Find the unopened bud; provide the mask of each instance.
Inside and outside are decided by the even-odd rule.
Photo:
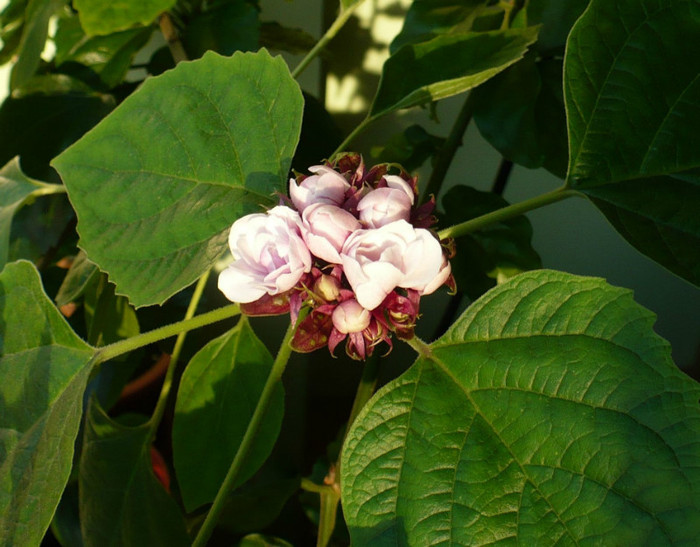
[[[351,299],[340,303],[333,312],[332,317],[333,324],[338,331],[344,334],[360,332],[367,328],[370,323],[371,316],[369,311],[364,308],[355,300]]]
[[[340,282],[334,277],[323,273],[316,281],[314,285],[314,292],[324,300],[328,302],[337,300],[340,295]]]

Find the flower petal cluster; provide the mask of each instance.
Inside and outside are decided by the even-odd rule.
[[[249,215],[237,220],[231,228],[229,243],[235,261],[219,276],[219,287],[230,300],[241,303],[244,312],[253,315],[274,314],[290,312],[294,320],[302,306],[307,305],[312,310],[298,327],[291,345],[298,351],[311,351],[327,345],[332,353],[340,342],[346,339],[346,351],[352,358],[365,359],[381,341],[391,346],[391,333],[403,339],[412,337],[422,295],[430,294],[444,284],[455,287],[444,247],[429,228],[436,221],[432,215],[434,200],[417,207],[417,181],[402,170],[397,174],[390,174],[388,165],[380,165],[367,169],[358,154],[345,154],[334,161],[308,168],[311,175],[300,175],[290,180],[287,205],[280,205],[264,213]]]

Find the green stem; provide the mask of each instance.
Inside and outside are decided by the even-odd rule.
[[[328,29],[323,36],[295,68],[291,73],[292,77],[296,79],[308,66],[312,60],[316,58],[320,52],[327,44],[331,40],[332,40],[363,1],[359,0],[356,3],[341,11],[335,21]]]
[[[436,158],[435,165],[433,169],[429,180],[423,193],[424,196],[434,195],[437,199],[446,175],[458,149],[462,144],[462,140],[465,132],[472,118],[474,109],[474,102],[473,95],[471,92],[466,99],[444,144],[441,148]]]
[[[344,151],[349,143],[355,139],[355,137],[363,131],[377,118],[368,116],[359,123],[355,128],[344,140],[337,148],[331,157],[339,153]]]
[[[213,532],[228,495],[235,485],[240,473],[244,461],[250,451],[255,437],[261,425],[263,416],[267,410],[273,393],[281,379],[292,351],[290,343],[297,327],[308,313],[308,309],[302,309],[296,324],[290,324],[281,345],[244,436],[224,480],[202,525],[191,547],[204,547]]]
[[[334,489],[330,489],[320,494],[320,505],[319,526],[316,547],[326,547],[331,539],[337,518],[337,509],[340,502],[340,495],[338,491]]]
[[[380,364],[380,358],[376,355],[368,360],[365,364],[360,382],[358,386],[353,404],[348,421],[345,436],[359,413],[374,393],[377,383]],[[338,472],[338,483],[340,480],[340,465],[339,461],[337,466]]]
[[[439,239],[455,238],[480,229],[488,225],[515,217],[524,213],[567,198],[580,195],[577,191],[568,188],[564,186],[555,190],[513,205],[508,206],[464,222],[444,229],[438,232]]]
[[[191,330],[233,317],[240,314],[239,304],[232,304],[203,314],[168,325],[153,330],[100,348],[96,352],[94,359],[95,364],[103,362],[155,342],[169,338],[183,332]]]
[[[151,429],[152,436],[154,436],[162,419],[165,410],[172,385],[177,362],[183,346],[188,331],[183,331],[178,334],[159,396],[155,409],[149,421]],[[207,270],[200,278],[196,286],[185,315],[184,320],[190,320],[194,315],[207,282],[211,270]]]
[[[431,352],[429,345],[419,338],[414,336],[414,338],[407,340],[408,345],[414,349],[421,357],[426,357],[426,358],[430,356]]]
[[[32,191],[29,197],[35,197],[65,193],[66,193],[66,188],[62,185],[46,183],[41,183],[41,186],[35,190]]]

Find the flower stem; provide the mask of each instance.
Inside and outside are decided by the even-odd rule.
[[[363,1],[359,0],[344,10],[341,6],[341,12],[333,23],[328,29],[323,36],[295,68],[291,73],[292,77],[296,79],[318,55],[322,49],[326,46],[329,41],[332,40]]]
[[[290,343],[297,327],[308,312],[308,309],[302,309],[296,323],[290,325],[283,339],[278,353],[247,428],[244,436],[223,482],[203,523],[192,545],[194,547],[204,547],[213,532],[228,495],[235,485],[244,461],[250,451],[255,437],[261,425],[263,416],[267,410],[273,393],[281,379],[285,368],[292,352]]]
[[[471,92],[467,97],[447,138],[437,155],[434,168],[423,193],[425,197],[433,194],[437,200],[441,187],[458,148],[462,145],[462,140],[465,132],[472,118],[474,109],[474,102],[473,95]]]
[[[336,149],[331,156],[332,157],[345,150],[349,143],[354,140],[356,136],[365,130],[377,117],[373,117],[367,116],[357,127],[352,131]]]
[[[439,239],[455,238],[464,235],[482,228],[493,223],[509,219],[524,213],[567,198],[581,195],[576,191],[563,186],[557,189],[513,205],[508,206],[453,226],[444,229],[438,232]]]
[[[172,385],[178,359],[188,331],[180,331],[177,337],[167,370],[155,409],[149,421],[151,429],[151,436],[154,436],[162,419],[170,392]],[[207,282],[211,270],[207,270],[200,278],[196,286],[188,307],[184,320],[190,320],[194,315]]]
[[[99,348],[96,352],[94,359],[95,364],[103,362],[155,342],[169,338],[183,332],[202,327],[240,314],[239,304],[231,304],[203,314],[158,328],[142,334]]]

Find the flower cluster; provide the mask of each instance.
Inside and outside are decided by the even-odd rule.
[[[219,287],[228,299],[242,304],[242,310],[249,315],[269,315],[290,312],[294,321],[303,305],[308,305],[312,311],[298,326],[292,345],[296,351],[307,352],[327,345],[332,353],[342,340],[347,339],[346,351],[352,358],[365,359],[379,342],[385,342],[391,347],[391,332],[404,339],[412,337],[422,295],[431,293],[444,284],[453,287],[450,265],[439,241],[429,228],[435,221],[432,215],[434,199],[418,207],[416,180],[399,168],[399,174],[389,174],[390,165],[379,165],[367,170],[359,154],[345,154],[332,163],[310,167],[311,175],[300,175],[290,180],[289,197],[283,197],[280,204],[265,213],[247,215],[234,222],[229,235],[229,245],[235,261],[219,276]]]

